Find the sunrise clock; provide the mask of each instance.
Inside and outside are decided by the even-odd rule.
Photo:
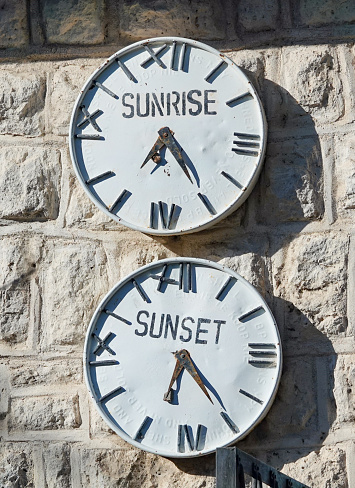
[[[204,260],[189,258],[164,259],[136,270],[117,284],[102,301],[93,316],[87,332],[84,353],[84,367],[86,382],[94,404],[109,427],[129,443],[150,452],[173,458],[199,456],[213,452],[218,447],[227,446],[245,437],[266,415],[275,397],[280,378],[282,358],[279,333],[275,320],[266,302],[253,286],[235,272],[219,264]]]
[[[88,197],[107,215],[116,221],[135,230],[158,235],[171,235],[195,232],[207,228],[228,215],[243,203],[250,193],[260,172],[266,145],[266,123],[263,109],[257,93],[247,76],[231,59],[213,48],[199,42],[182,38],[169,37],[149,39],[135,43],[119,51],[106,60],[90,77],[81,91],[75,104],[70,125],[70,152],[76,174]]]

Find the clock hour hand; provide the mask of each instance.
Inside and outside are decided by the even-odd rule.
[[[174,383],[177,379],[184,367],[179,361],[177,358],[173,374],[167,391],[164,395],[163,400],[172,403],[172,387]]]
[[[167,392],[164,396],[164,400],[170,403],[172,402],[172,397],[171,392],[173,383],[178,377],[182,370],[182,369],[186,369],[202,390],[211,402],[213,405],[213,402],[200,377],[191,359],[190,355],[188,351],[183,349],[174,353],[173,353],[177,361],[171,381]]]
[[[173,134],[169,127],[162,127],[158,132],[160,139],[164,144],[170,151],[190,181],[193,182],[187,169],[187,167],[184,161],[180,150],[178,146],[173,137]]]
[[[140,168],[141,168],[151,159],[157,164],[160,162],[161,158],[158,152],[165,145],[163,141],[159,137],[155,143],[145,159]]]

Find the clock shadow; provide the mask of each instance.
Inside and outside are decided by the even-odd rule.
[[[226,410],[226,409],[220,396],[216,390],[213,386],[203,374],[200,369],[196,366],[195,362],[191,359],[191,360],[203,383],[214,396],[215,398],[224,410]],[[207,398],[206,396],[206,401],[210,401]],[[201,389],[201,393],[203,394],[202,391]]]

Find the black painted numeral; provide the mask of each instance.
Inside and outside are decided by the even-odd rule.
[[[242,389],[240,389],[239,392],[245,396],[258,403],[261,405],[264,403],[263,400],[262,400],[246,391]]]
[[[227,63],[223,60],[216,66],[210,71],[204,79],[208,82],[211,83],[222,73],[227,66]]]
[[[221,411],[220,414],[222,418],[228,426],[232,432],[237,433],[239,433],[239,429],[235,423],[229,416],[226,412]]]
[[[158,204],[151,202],[150,213],[150,228],[158,228],[158,222],[160,217],[161,225],[163,229],[171,229],[176,223],[179,217],[181,211],[181,207],[174,204],[171,205],[170,210],[168,204],[167,204],[159,200]]]
[[[192,267],[191,263],[180,263],[179,270],[179,289],[185,292],[189,292],[192,291]]]
[[[148,429],[153,421],[152,417],[146,416],[138,430],[135,435],[134,440],[138,442],[141,442],[144,438]]]
[[[245,313],[238,318],[239,321],[244,322],[242,321],[247,321],[255,317],[254,316],[254,315],[261,311],[263,312],[265,311],[263,307],[264,306],[259,306]]]
[[[119,394],[123,393],[125,390],[122,386],[118,387],[106,394],[99,398],[98,401],[101,403],[109,399],[110,397],[110,399]]]
[[[185,72],[186,68],[185,64],[187,56],[187,47],[186,43],[182,43],[181,45],[178,45],[176,41],[174,41],[172,46],[171,53],[171,62],[170,67],[171,69],[176,71],[180,70]]]
[[[246,92],[242,94],[227,101],[226,100],[226,105],[227,105],[232,108],[236,106],[249,100],[253,99],[253,97],[251,93],[250,92]]]
[[[97,117],[103,113],[100,109],[95,110],[94,112],[90,113],[89,112],[84,105],[80,105],[80,110],[82,111],[83,117],[81,121],[77,124],[78,129],[79,128],[89,123],[97,132],[101,132],[101,130],[98,125],[95,119]]]
[[[142,47],[148,52],[149,56],[149,57],[142,62],[140,66],[144,68],[153,62],[157,63],[161,68],[166,68],[165,64],[164,64],[158,56],[162,55],[167,46],[167,44],[165,44],[156,51],[154,52],[152,48],[147,44],[146,44]]]
[[[249,364],[255,367],[260,368],[276,368],[276,360],[277,355],[275,343],[248,343],[249,350],[249,354],[251,357],[248,361]]]
[[[129,79],[129,80],[134,82],[137,83],[137,80],[132,73],[127,67],[121,60],[117,58],[116,60],[118,64],[119,68],[120,67],[124,73]]]
[[[161,275],[151,274],[150,277],[159,281],[157,288],[157,292],[158,291],[162,292],[161,288],[163,283],[170,284],[178,285],[180,283],[175,280],[167,277],[166,276],[167,269],[167,265],[166,263],[163,267],[163,269]]]
[[[217,212],[206,195],[202,194],[200,192],[196,194],[200,199],[203,204],[210,214],[215,215]]]
[[[237,139],[233,141],[234,148],[232,146],[232,151],[240,155],[257,156],[259,155],[260,143],[260,137],[259,135],[243,133],[234,132],[234,135]]]
[[[191,451],[195,450],[200,451],[204,448],[207,431],[206,427],[200,424],[198,425],[195,438],[194,437],[192,428],[186,424],[180,425],[178,427],[178,435],[177,444],[178,452],[186,452],[187,448]]]
[[[115,176],[115,173],[112,171],[107,171],[103,173],[87,180],[86,181],[85,183],[88,185],[94,184],[101,181],[105,180],[110,177]]]
[[[96,339],[97,343],[98,343],[93,352],[93,354],[97,355],[102,353],[105,349],[110,355],[115,355],[115,353],[110,347],[108,344],[113,339],[114,335],[111,331],[104,337],[106,338],[102,339],[94,333],[91,335]]]
[[[111,214],[114,210],[118,210],[118,207],[121,207],[128,199],[132,194],[132,193],[125,189],[124,189],[118,197],[108,209]]]

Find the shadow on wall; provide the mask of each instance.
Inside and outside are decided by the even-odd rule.
[[[312,118],[285,89],[268,80],[258,79],[257,75],[247,72],[259,92],[265,108],[269,127],[269,140],[263,170],[254,190],[244,205],[229,217],[210,229],[196,234],[166,239],[158,237],[153,238],[171,250],[181,255],[208,259],[221,262],[238,272],[254,285],[264,295],[276,317],[282,337],[284,356],[283,374],[276,399],[266,418],[242,441],[237,446],[280,469],[284,466],[306,456],[323,443],[336,417],[336,406],[333,394],[336,357],[333,346],[320,325],[321,319],[311,319],[286,298],[293,296],[287,285],[292,279],[284,284],[284,298],[275,296],[275,282],[283,276],[275,277],[278,272],[275,265],[271,275],[268,259],[282,249],[287,250],[305,226],[313,221],[322,219],[324,215],[323,186],[322,181],[323,164],[319,138]],[[210,455],[201,460],[173,460],[179,469],[195,475],[215,475],[215,455]],[[303,265],[307,267],[307,253],[303,253]],[[291,261],[288,266],[297,267],[297,261]],[[301,252],[295,243],[296,253]]]

